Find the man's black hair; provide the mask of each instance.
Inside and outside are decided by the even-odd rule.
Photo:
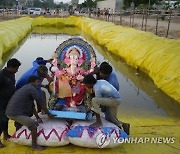
[[[48,72],[48,68],[44,65],[39,65],[37,69],[37,72],[41,74],[43,74],[47,72]]]
[[[30,76],[28,79],[28,83],[31,83],[37,81],[35,80],[40,80],[40,78],[36,76]]]
[[[112,71],[113,70],[111,66],[107,63],[107,64],[100,65],[100,70],[99,68],[100,73],[107,74],[105,75],[110,75]]]
[[[48,60],[44,60],[42,57],[38,57],[37,56],[36,61],[39,65],[46,65],[47,61]]]
[[[37,57],[36,60],[44,60],[43,57]]]
[[[86,75],[83,80],[83,83],[86,84],[93,84],[94,85],[97,81],[94,77],[93,75],[89,74],[90,75]]]
[[[21,65],[20,61],[15,58],[10,59],[7,63],[7,67],[10,67],[15,68],[20,66]]]
[[[105,61],[101,63],[100,66],[101,67],[105,65],[109,65],[109,63]]]

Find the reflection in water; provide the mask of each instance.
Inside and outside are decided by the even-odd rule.
[[[0,66],[0,70],[8,60],[19,50],[22,44],[24,44],[29,36],[28,34],[24,39],[19,42],[20,45],[17,46],[4,54],[3,55],[2,60],[2,64]]]
[[[100,63],[105,60],[110,62],[113,66],[116,74],[117,74],[120,85],[120,92],[123,98],[123,101],[119,108],[120,114],[127,115],[141,116],[148,117],[153,116],[166,117],[170,116],[171,117],[180,117],[180,113],[178,112],[180,108],[179,104],[165,94],[154,85],[152,80],[148,76],[141,72],[137,72],[137,70],[127,65],[118,57],[111,54],[92,40],[89,38],[87,39],[92,41],[91,42],[97,52],[97,58]],[[33,60],[39,56],[41,56],[46,59],[49,59],[59,44],[71,37],[72,36],[66,35],[46,35],[32,34],[27,40],[27,41],[22,43],[22,45],[18,50],[18,52],[14,51],[12,56],[18,59],[22,62],[22,66],[19,68],[19,72],[17,73],[16,78],[17,79],[28,69],[32,66]]]
[[[33,29],[32,33],[34,34],[62,34],[75,35],[79,35],[80,31],[78,28],[74,27],[68,27],[58,28],[60,29],[53,27],[37,27]],[[42,37],[44,36],[42,35],[41,35]],[[58,35],[54,35],[56,36]]]

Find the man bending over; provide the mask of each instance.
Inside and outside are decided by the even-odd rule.
[[[95,112],[96,118],[96,122],[90,125],[90,127],[98,127],[102,125],[102,122],[100,116],[101,109],[100,106],[104,106],[109,108],[109,121],[113,123],[119,127],[124,129],[124,130],[129,136],[129,132],[130,124],[119,121],[117,117],[117,111],[119,104],[120,106],[121,98],[120,93],[108,82],[105,80],[97,80],[92,76],[94,75],[87,75],[86,77],[85,75],[83,82],[86,86],[89,89],[93,89],[95,96],[96,97],[92,98],[92,104],[91,110]]]
[[[10,100],[8,104],[6,109],[6,113],[7,117],[21,124],[26,126],[31,130],[32,138],[32,149],[35,150],[43,150],[44,148],[38,145],[37,142],[37,133],[38,121],[41,121],[35,109],[34,102],[34,100],[39,104],[44,111],[44,112],[48,114],[49,117],[53,117],[53,115],[49,113],[49,112],[45,104],[43,103],[42,102],[42,97],[39,95],[38,88],[40,86],[41,82],[40,78],[35,76],[30,76],[28,82],[29,83],[25,85],[21,88],[16,91]],[[36,115],[37,121],[33,120],[31,117],[32,114]]]

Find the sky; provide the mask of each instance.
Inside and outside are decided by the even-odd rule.
[[[66,3],[72,1],[70,0],[53,0],[56,2],[61,2]],[[84,2],[84,0],[79,0],[79,4],[80,4]]]

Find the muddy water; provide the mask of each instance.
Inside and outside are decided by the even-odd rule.
[[[115,72],[118,78],[120,85],[120,92],[122,96],[123,100],[119,108],[119,116],[124,115],[122,116],[126,116],[147,117],[174,118],[180,118],[180,107],[178,102],[176,102],[165,94],[153,84],[153,82],[147,75],[142,72],[135,69],[129,66],[122,60],[116,56],[111,54],[105,49],[97,44],[94,40],[90,39],[89,41],[93,46],[96,52],[98,62],[100,63],[104,61],[108,61],[112,65]],[[27,70],[32,66],[32,61],[36,59],[39,55],[45,59],[49,59],[59,44],[71,37],[70,35],[66,35],[60,34],[57,35],[53,34],[44,34],[46,35],[38,34],[30,34],[21,44],[20,46],[15,49],[12,53],[4,57],[4,62],[11,57],[19,59],[22,63],[21,68],[20,66],[19,71],[16,75],[16,80]]]

